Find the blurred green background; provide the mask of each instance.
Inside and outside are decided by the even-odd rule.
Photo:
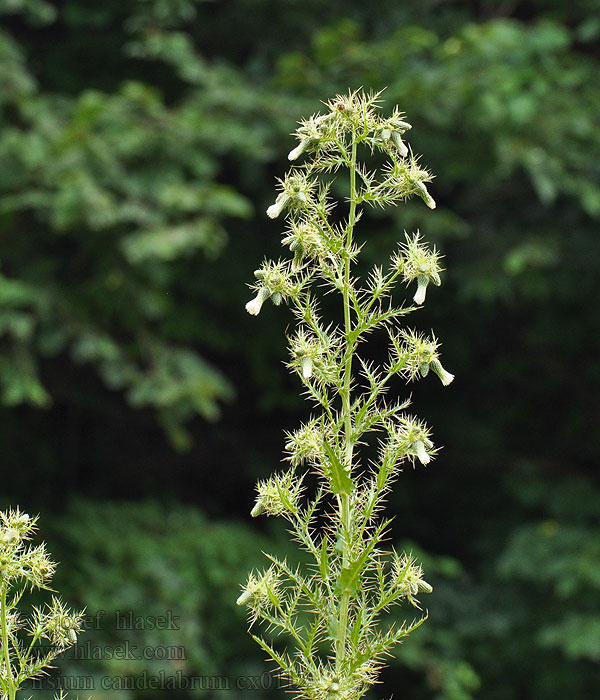
[[[279,256],[281,225],[263,214],[273,198],[275,176],[283,174],[296,120],[319,110],[320,101],[359,86],[385,90],[387,109],[398,103],[413,126],[409,142],[434,174],[435,213],[417,202],[364,219],[367,261],[382,262],[404,230],[420,230],[446,255],[445,283],[415,320],[424,329],[434,328],[444,345],[444,365],[458,377],[448,390],[428,380],[412,387],[415,411],[432,425],[443,451],[431,468],[405,471],[390,499],[396,543],[417,552],[436,591],[428,601],[430,618],[399,651],[372,697],[450,700],[589,700],[600,696],[600,359],[600,135],[600,2],[596,0],[465,1],[171,0],[0,0],[0,432],[2,503],[41,513],[41,533],[61,563],[55,584],[72,605],[86,606],[92,620],[82,641],[84,658],[66,658],[58,669],[65,687],[75,682],[79,696],[110,700],[282,698],[285,692],[267,680],[262,652],[247,637],[243,612],[233,605],[241,581],[267,548],[295,557],[278,522],[249,520],[254,481],[279,467],[284,429],[294,429],[308,413],[283,365],[289,312],[267,305],[257,321],[243,311],[253,271],[264,255]],[[179,619],[173,629],[150,629],[149,618],[170,612]],[[116,612],[141,616],[144,629],[120,630]],[[156,658],[114,658],[127,643]],[[150,688],[149,677],[178,679],[178,689]]]

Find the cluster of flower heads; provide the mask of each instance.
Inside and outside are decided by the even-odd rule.
[[[339,149],[349,131],[360,130],[362,143],[371,150],[383,151],[389,158],[378,180],[376,174],[357,168],[360,177],[359,202],[382,206],[419,195],[430,209],[437,205],[425,186],[433,178],[427,170],[421,167],[401,136],[411,128],[397,107],[389,118],[377,113],[378,95],[362,99],[356,92],[339,96],[326,103],[329,112],[302,120],[295,133],[300,144],[289,153],[289,160],[294,161],[304,154],[311,155],[312,160],[293,168],[278,182],[279,194],[267,210],[268,218],[275,219],[285,213],[289,224],[282,241],[294,255],[291,262],[266,262],[254,273],[258,281],[252,286],[257,295],[245,306],[250,314],[257,315],[268,298],[276,305],[300,292],[304,268],[312,264],[317,266],[329,257],[339,254],[342,248],[340,231],[327,222],[327,215],[333,208],[328,186],[319,186],[318,174],[323,171],[336,171],[341,165],[347,165],[347,155]],[[436,250],[431,251],[423,245],[419,233],[408,238],[395,257],[395,263],[402,266],[402,276],[406,282],[417,281],[416,304],[424,303],[427,283],[440,284],[440,257]]]
[[[43,543],[34,547],[26,545],[36,531],[36,520],[17,509],[0,513],[0,582],[6,586],[22,580],[34,588],[44,587],[52,578],[56,565],[50,559]]]
[[[412,127],[404,120],[402,112],[396,107],[391,117],[385,118],[378,115],[374,108],[379,103],[376,95],[367,100],[357,99],[358,92],[339,95],[325,104],[329,111],[322,115],[314,115],[302,121],[294,133],[300,144],[288,153],[288,159],[293,162],[306,152],[313,153],[326,152],[335,147],[337,142],[348,132],[354,130],[358,124],[364,126],[365,140],[369,146],[388,152],[396,152],[401,159],[409,156],[409,151],[401,136]]]
[[[84,613],[70,611],[56,595],[44,607],[35,607],[29,616],[17,610],[16,605],[26,588],[48,590],[55,570],[55,565],[48,555],[44,544],[33,546],[28,543],[37,530],[36,519],[16,509],[0,512],[0,588],[3,626],[2,635],[9,643],[0,665],[0,686],[7,697],[26,680],[36,677],[49,667],[54,658],[77,642],[77,634],[81,630]],[[14,667],[6,665],[6,658],[15,663]],[[39,646],[40,640],[47,640],[50,644]],[[24,645],[23,635],[29,636],[29,641]]]

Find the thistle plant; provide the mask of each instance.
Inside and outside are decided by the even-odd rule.
[[[394,205],[416,194],[432,210],[436,205],[426,186],[433,176],[419,164],[403,137],[410,127],[397,107],[389,117],[381,115],[379,95],[355,91],[326,102],[326,112],[301,121],[295,133],[300,144],[288,154],[291,161],[303,158],[279,182],[279,194],[267,211],[269,218],[286,217],[283,245],[290,249],[291,259],[266,260],[255,273],[254,296],[245,309],[256,316],[266,301],[290,304],[298,327],[290,336],[289,369],[297,375],[315,411],[299,429],[287,435],[286,469],[259,483],[252,515],[282,515],[307,558],[307,563],[295,567],[268,553],[269,567],[251,574],[237,602],[248,607],[251,628],[259,620],[283,638],[285,645],[254,633],[253,637],[297,691],[297,697],[315,700],[356,700],[376,681],[386,655],[424,621],[426,613],[398,626],[389,620],[389,608],[403,602],[421,610],[418,597],[432,591],[415,559],[388,546],[390,520],[383,516],[384,500],[404,464],[428,464],[437,452],[426,424],[408,412],[409,400],[396,398],[390,386],[396,375],[408,382],[432,374],[447,386],[454,377],[442,367],[437,339],[401,325],[402,319],[425,302],[428,284],[440,285],[440,253],[426,246],[419,233],[407,234],[390,256],[389,267],[375,266],[362,282],[354,270],[363,244],[354,237],[364,207]],[[376,330],[388,337],[388,361],[378,367],[366,357],[366,338]],[[324,321],[317,290],[339,294],[339,314]],[[394,305],[391,292],[400,281],[414,289],[413,303]],[[345,186],[344,213],[338,213],[332,193]],[[310,490],[307,470],[318,477]],[[365,157],[375,162],[374,170],[367,169]]]
[[[36,546],[27,544],[36,530],[36,519],[16,509],[0,513],[0,632],[1,638],[0,661],[0,687],[2,700],[14,700],[19,689],[25,681],[36,678],[45,673],[57,656],[76,643],[83,619],[83,612],[71,612],[56,595],[43,607],[34,607],[28,616],[20,608],[20,602],[27,588],[53,590],[49,587],[56,565],[51,561],[43,543]]]

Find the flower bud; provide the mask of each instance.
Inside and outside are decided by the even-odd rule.
[[[245,307],[247,312],[252,315],[258,315],[261,309],[264,302],[269,298],[270,294],[266,287],[262,287],[258,292],[255,298],[248,302]]]
[[[429,282],[429,278],[424,276],[417,277],[417,289],[413,298],[416,304],[421,305],[424,303],[426,296],[426,292],[427,286]]]
[[[443,385],[446,386],[450,384],[454,379],[454,375],[444,369],[440,361],[436,357],[431,363],[431,368],[437,375],[440,379]]]
[[[293,161],[295,160],[306,150],[310,143],[309,139],[303,139],[298,146],[288,153],[288,160]]]
[[[275,475],[264,481],[259,481],[257,485],[257,496],[256,503],[251,512],[251,517],[257,517],[264,513],[268,516],[278,516],[296,512],[301,494],[303,489],[301,480],[294,478],[294,468],[285,472]]]
[[[427,452],[424,445],[423,441],[417,441],[413,446],[415,454],[419,460],[423,465],[428,465],[431,461],[431,457]]]
[[[436,209],[436,203],[432,196],[430,195],[422,181],[416,181],[415,185],[418,195],[423,199],[427,206],[431,209]]]
[[[438,287],[441,283],[440,274],[441,269],[440,262],[440,255],[436,249],[431,250],[422,244],[420,233],[410,235],[406,234],[406,243],[402,245],[400,251],[396,256],[395,265],[402,270],[404,280],[407,284],[417,280],[417,288],[414,298],[415,304],[424,304],[428,282],[432,282]]]
[[[237,599],[236,603],[238,606],[247,605],[256,614],[259,610],[267,607],[272,604],[272,600],[277,594],[278,583],[276,574],[271,568],[258,577],[252,573],[249,575],[247,583],[242,593]]]
[[[252,597],[252,593],[247,589],[242,592],[242,594],[237,598],[236,603],[239,607],[248,603]]]
[[[402,157],[406,157],[409,152],[399,133],[394,131],[392,134],[392,140],[399,152]]]
[[[312,358],[308,357],[304,357],[301,362],[302,375],[304,379],[309,379],[313,374],[313,362]]]
[[[422,579],[420,579],[417,585],[418,587],[419,592],[429,593],[433,593],[433,588],[429,583]]]
[[[417,564],[412,556],[405,554],[401,556],[395,555],[393,566],[393,570],[394,584],[400,591],[414,606],[419,607],[418,601],[413,598],[420,593],[432,593],[433,587],[423,579],[423,574],[422,567]]]
[[[269,217],[273,219],[277,218],[281,213],[287,204],[290,198],[288,194],[282,191],[277,197],[275,203],[268,208],[266,212]]]

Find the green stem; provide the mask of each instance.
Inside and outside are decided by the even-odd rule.
[[[14,700],[16,695],[16,688],[12,672],[9,649],[8,630],[7,616],[6,612],[7,606],[7,590],[5,584],[1,586],[0,601],[1,612],[0,612],[2,643],[5,671],[5,676],[8,689],[8,700]]]
[[[353,134],[351,161],[349,165],[350,173],[350,203],[349,218],[346,233],[346,255],[345,260],[343,297],[346,352],[342,390],[341,394],[344,423],[344,439],[346,458],[345,466],[351,473],[353,452],[351,409],[351,384],[354,343],[351,338],[352,328],[350,306],[351,295],[350,284],[350,251],[352,244],[353,231],[356,221],[356,155],[357,147],[355,135]],[[342,564],[344,569],[350,564],[350,545],[349,541],[352,528],[353,511],[351,495],[341,494],[339,498],[339,511],[343,547]],[[343,591],[341,596],[336,645],[336,668],[339,673],[342,669],[345,653],[350,595],[349,591]]]

